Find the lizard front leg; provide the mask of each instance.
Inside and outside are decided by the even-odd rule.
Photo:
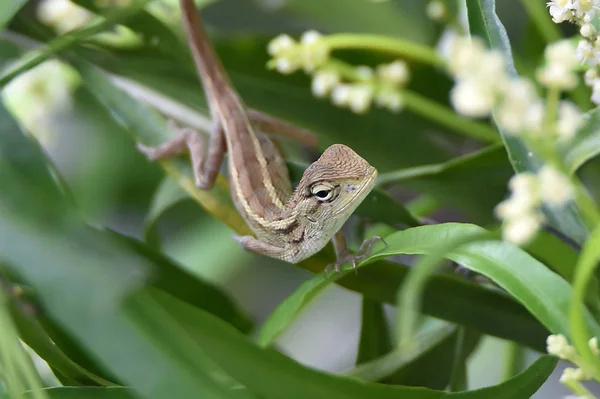
[[[332,269],[339,273],[342,265],[347,263],[351,263],[356,273],[357,271],[357,263],[369,257],[371,253],[373,244],[377,241],[382,241],[385,245],[385,241],[379,236],[374,236],[366,240],[364,240],[356,254],[352,254],[348,249],[346,239],[343,230],[340,230],[333,236],[331,240],[333,244],[336,256],[336,262],[327,266],[324,271],[326,276]]]
[[[189,151],[192,162],[192,167],[197,187],[201,189],[209,189],[213,186],[217,176],[226,150],[226,146],[223,129],[220,123],[215,123],[211,135],[208,151],[205,150],[205,144],[204,140],[198,132],[190,128],[179,129],[174,122],[170,121],[171,127],[178,132],[177,136],[171,140],[152,148],[138,143],[137,147],[150,161],[154,161],[176,156]]]

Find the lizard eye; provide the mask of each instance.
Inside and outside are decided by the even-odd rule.
[[[315,196],[316,196],[319,201],[328,201],[332,200],[334,196],[334,191],[332,186],[322,184],[318,184],[311,188],[311,193]]]

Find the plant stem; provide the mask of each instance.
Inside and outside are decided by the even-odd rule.
[[[420,115],[435,121],[465,136],[479,139],[488,143],[497,143],[501,140],[497,131],[486,125],[464,118],[460,117],[452,110],[429,99],[415,92],[403,89],[402,94],[406,108]]]
[[[353,49],[364,49],[382,52],[419,61],[434,66],[445,66],[446,62],[438,55],[434,49],[406,40],[379,35],[359,34],[335,34],[324,37],[324,41],[326,42],[330,50]]]

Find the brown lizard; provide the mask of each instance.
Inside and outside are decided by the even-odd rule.
[[[254,111],[248,112],[241,99],[230,82],[207,36],[193,0],[180,0],[183,19],[196,68],[205,91],[214,125],[211,136],[209,150],[205,151],[203,140],[195,130],[183,129],[176,138],[156,147],[137,146],[152,161],[190,151],[197,187],[209,190],[214,183],[225,152],[229,151],[228,168],[231,194],[236,207],[256,236],[233,237],[247,250],[293,263],[301,261],[320,251],[330,239],[333,241],[337,259],[336,264],[328,265],[338,271],[343,263],[352,263],[355,269],[357,261],[368,255],[377,236],[365,241],[356,255],[349,254],[341,227],[374,186],[378,171],[346,145],[336,144],[326,149],[319,159],[306,169],[296,189],[292,192],[288,169],[276,144],[268,137],[253,128],[257,127],[264,131],[278,131],[306,142],[314,141],[314,136],[277,119]]]

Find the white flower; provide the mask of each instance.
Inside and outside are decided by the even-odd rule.
[[[340,77],[336,72],[329,70],[320,71],[315,74],[312,81],[312,86],[311,86],[313,94],[317,97],[324,97],[330,93],[336,85],[338,85],[340,81]]]
[[[480,84],[479,82],[473,79],[459,81],[452,89],[450,95],[451,103],[456,110],[463,115],[470,117],[483,117],[488,116],[491,111],[494,104],[494,92],[490,88]]]
[[[545,57],[548,63],[558,64],[562,65],[566,68],[572,69],[577,66],[577,61],[575,48],[572,43],[568,40],[561,40],[556,42],[555,42],[548,45],[545,50]]]
[[[574,368],[568,367],[564,369],[562,374],[559,380],[562,383],[567,383],[575,381],[580,381],[585,379],[585,374],[581,369],[577,368]]]
[[[581,19],[583,18],[592,20],[595,14],[595,10],[597,9],[599,4],[598,0],[572,0],[572,5],[571,7],[576,17]]]
[[[403,108],[404,104],[403,99],[401,93],[395,90],[385,89],[381,89],[377,94],[374,101],[379,106],[384,107],[388,109],[393,112],[399,112]]]
[[[351,86],[346,84],[338,84],[333,90],[331,99],[334,104],[338,106],[343,106],[347,105],[350,97],[351,90]]]
[[[562,206],[574,197],[574,190],[568,177],[563,174],[550,165],[545,165],[539,170],[538,175],[541,199],[547,204],[553,206]]]
[[[559,108],[559,115],[557,123],[557,132],[559,140],[565,142],[573,138],[582,126],[584,122],[583,116],[578,107],[570,101],[561,101]]]
[[[577,66],[578,60],[577,51],[570,41],[566,40],[562,40],[550,44],[546,47],[545,52],[546,65],[537,71],[536,76],[539,82],[548,87],[566,90],[574,88],[577,84],[577,76],[573,73],[573,69]]]
[[[567,359],[571,356],[564,356],[575,354],[574,347],[570,346],[566,338],[563,334],[553,334],[548,336],[546,341],[548,354],[556,356],[562,359]]]
[[[526,127],[526,118],[528,109],[531,104],[535,103],[536,97],[535,86],[527,79],[519,78],[511,80],[505,85],[504,96],[497,113],[499,123],[503,127],[510,133],[515,134],[521,133]]]
[[[276,63],[275,66],[276,70],[283,74],[290,74],[294,72],[298,69],[300,65],[296,62],[294,61],[290,58],[281,57],[276,59]]]
[[[268,52],[271,56],[276,57],[283,55],[289,51],[295,48],[297,44],[290,36],[285,34],[281,34],[269,42],[268,47]]]
[[[355,67],[355,71],[357,74],[359,79],[362,80],[371,80],[374,74],[372,68],[368,66],[364,66],[359,66]]]
[[[572,5],[571,4],[571,0],[554,0],[548,2],[547,5],[549,8],[549,12],[552,17],[553,22],[558,23],[571,19],[572,15],[571,10]]]
[[[324,41],[319,33],[315,31],[306,31],[301,38],[301,62],[302,66],[306,72],[311,72],[328,61],[329,55],[329,47]]]
[[[584,76],[585,84],[588,86],[593,86],[595,81],[598,77],[597,73],[595,69],[589,69],[585,72]]]
[[[404,61],[398,60],[389,64],[385,64],[378,66],[377,70],[377,74],[379,78],[393,85],[398,86],[405,85],[408,81],[410,74],[407,64]]]
[[[94,15],[86,9],[75,4],[68,0],[43,0],[39,5],[37,9],[37,15],[41,22],[54,28],[59,33],[65,33],[80,27],[87,23]]]
[[[593,86],[593,90],[591,98],[592,102],[593,102],[597,105],[600,105],[600,80],[598,79],[594,82]]]
[[[524,245],[533,239],[540,228],[543,219],[539,213],[532,213],[530,214],[522,215],[518,218],[510,219],[504,223],[502,232],[504,240],[519,245]]]
[[[348,99],[348,106],[353,112],[358,113],[363,113],[367,111],[370,106],[373,99],[373,95],[374,89],[369,85],[360,84],[354,85],[351,89],[349,98]]]
[[[451,41],[449,54],[448,65],[451,72],[459,78],[466,78],[472,75],[472,71],[477,71],[477,67],[485,52],[485,47],[480,39],[462,36],[460,37],[456,37]]]
[[[596,50],[590,41],[583,39],[585,40],[580,40],[576,49],[576,56],[579,62],[585,63],[590,66],[594,66],[597,65],[600,59],[600,51]]]
[[[431,0],[427,5],[426,9],[426,13],[429,18],[434,21],[440,21],[444,19],[447,13],[447,10],[445,5],[442,1],[438,0]]]
[[[559,64],[550,64],[537,71],[536,76],[537,80],[546,87],[567,90],[574,88],[577,84],[577,76],[569,69]]]
[[[301,43],[307,45],[315,44],[316,43],[322,39],[322,36],[319,32],[312,30],[303,33],[301,37]]]
[[[600,350],[598,346],[598,341],[597,337],[593,337],[588,341],[588,345],[590,349],[595,356],[600,356]]]
[[[541,100],[537,100],[537,101],[530,105],[527,109],[525,116],[525,128],[528,132],[534,136],[539,135],[544,132],[542,130],[544,122],[545,114],[545,105]]]
[[[595,33],[595,29],[593,25],[590,23],[586,23],[582,25],[580,29],[580,34],[585,37],[587,38],[591,38]]]
[[[539,202],[536,196],[529,193],[519,193],[521,194],[514,193],[511,197],[501,202],[495,209],[495,214],[499,219],[506,220],[514,219],[527,214],[538,205]]]
[[[535,176],[531,173],[527,172],[523,172],[515,175],[510,179],[509,184],[509,188],[514,192],[531,192],[535,190],[537,183]]]

